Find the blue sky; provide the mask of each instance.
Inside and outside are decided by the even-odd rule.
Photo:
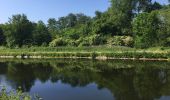
[[[45,22],[50,18],[56,18],[64,16],[70,13],[83,13],[89,16],[94,16],[94,12],[97,10],[102,11],[106,11],[110,4],[109,5],[109,0],[0,0],[0,23],[2,23],[7,22],[9,17],[10,17],[14,14],[22,14],[22,13],[26,14],[31,21],[35,21],[42,20]],[[166,5],[167,1],[167,0],[154,0]]]

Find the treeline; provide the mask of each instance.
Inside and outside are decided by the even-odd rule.
[[[140,48],[145,48],[157,46],[170,46],[170,9],[169,5],[162,5],[157,2],[152,2],[152,0],[111,0],[111,7],[109,7],[107,11],[103,12],[97,11],[95,13],[95,17],[90,17],[83,14],[73,14],[71,13],[64,17],[60,17],[59,19],[51,18],[48,21],[47,25],[42,21],[38,21],[37,23],[29,21],[26,15],[22,14],[14,15],[10,18],[8,22],[4,24],[0,24],[0,45],[8,47],[15,47],[46,46],[54,47],[61,46],[95,46],[99,45],[118,46],[124,46]]]

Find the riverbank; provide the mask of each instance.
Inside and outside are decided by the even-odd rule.
[[[20,58],[27,59],[31,58],[38,59],[57,58],[68,58],[79,59],[83,58],[88,59],[98,59],[102,60],[113,59],[118,59],[141,60],[165,60],[169,61],[170,59],[170,49],[168,48],[161,48],[161,47],[146,49],[138,49],[123,47],[60,47],[56,48],[42,47],[22,48],[14,48],[16,49],[2,48],[1,46],[0,51],[0,58]]]

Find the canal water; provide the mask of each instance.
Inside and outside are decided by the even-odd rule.
[[[45,100],[170,100],[170,62],[146,61],[134,61],[112,60],[103,61],[80,59],[82,60],[68,59],[48,59],[36,60],[32,59],[26,60],[22,60],[0,59],[0,86],[6,86],[8,91],[15,90],[19,87],[25,92],[29,93],[33,97],[37,95]]]

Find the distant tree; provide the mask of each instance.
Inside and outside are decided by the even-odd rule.
[[[57,33],[59,33],[59,30],[56,19],[52,18],[51,17],[48,21],[47,28],[48,26],[48,30],[54,40],[55,36],[56,38]]]
[[[78,41],[80,37],[87,36],[91,31],[91,21],[92,21],[91,17],[85,15],[81,13],[76,14],[72,14],[72,13],[64,17],[59,18],[57,22],[55,19],[49,19],[48,22],[48,29],[50,33],[57,33],[54,37],[53,35],[53,40],[55,40],[55,42],[52,42],[49,44],[53,43],[51,44],[58,43],[58,41],[60,45],[63,43],[60,44],[61,41],[58,40],[62,40],[67,39],[68,45],[75,46],[76,44],[76,47],[79,43]],[[65,43],[62,45],[66,45]],[[61,39],[62,37],[64,39]],[[59,37],[60,39],[58,39]],[[77,44],[76,42],[77,40]]]
[[[72,13],[68,14],[68,15],[64,17],[60,17],[58,21],[57,22],[58,28],[62,30],[68,28],[73,27],[79,24],[84,24],[90,21],[91,19],[91,18],[85,15],[80,13],[78,14],[73,14]]]
[[[76,25],[83,24],[85,24],[91,21],[91,17],[85,15],[81,13],[77,14],[76,13],[76,18],[77,20]]]
[[[100,18],[102,16],[102,12],[98,11],[95,11],[95,18]]]
[[[3,45],[5,42],[5,38],[3,30],[3,25],[0,25],[0,45]]]
[[[163,8],[163,7],[160,3],[156,2],[154,2],[151,7],[152,12],[154,10],[159,10]]]
[[[57,22],[55,18],[50,18],[48,21],[48,22],[47,26],[49,30],[54,31],[52,30],[57,30]]]
[[[13,15],[11,19],[10,17],[8,24],[7,22],[4,29],[4,33],[6,37],[6,40],[7,44],[9,47],[18,45],[19,46],[23,46],[21,45],[27,44],[27,42],[31,39],[32,33],[31,35],[33,28],[32,23],[28,20],[26,15],[22,14],[23,15],[17,14],[19,15]]]
[[[67,28],[67,22],[65,18],[66,17],[60,17],[58,21],[57,22],[59,30],[63,30],[63,29]]]
[[[66,19],[67,23],[66,26],[69,27],[74,27],[76,25],[77,19],[75,14],[70,13],[67,17],[66,15]]]
[[[159,3],[155,1],[156,2],[152,3],[152,0],[136,0],[138,1],[137,4],[137,8],[138,12],[150,12],[154,10],[158,10],[162,8],[163,6]]]
[[[140,12],[151,12],[152,0],[137,0],[137,11]]]
[[[92,18],[81,13],[75,14],[71,13],[66,16],[58,18],[58,21],[54,18],[49,19],[46,26],[41,20],[37,23],[30,22],[25,14],[19,15],[15,15],[10,18],[8,23],[0,25],[0,45],[5,43],[9,47],[19,46],[20,47],[24,45],[36,45],[40,46],[44,44],[49,44],[53,46],[83,46],[100,45],[104,45],[109,43],[112,45],[119,45],[121,41],[126,42],[122,46],[132,46],[133,40],[135,41],[135,47],[143,48],[158,45],[154,43],[166,40],[159,44],[164,44],[168,45],[170,42],[169,28],[170,26],[169,21],[170,23],[169,16],[169,6],[165,5],[164,6],[156,2],[152,2],[152,0],[110,0],[111,5],[106,12],[95,11],[96,15]],[[162,12],[162,15],[158,14],[158,12]],[[160,20],[165,20],[161,22],[160,24]]]
[[[165,8],[159,11],[159,14],[161,15],[159,15],[161,19],[162,23],[161,27],[162,27],[160,31],[159,32],[159,41],[161,41],[161,44],[159,45],[164,46],[170,46],[170,8],[168,7],[166,8]]]
[[[67,28],[74,27],[76,24],[76,16],[73,14],[69,14],[68,16],[64,17],[60,17],[58,21],[57,20],[58,28],[61,30],[63,30]]]
[[[38,21],[38,23],[37,23],[33,32],[33,44],[36,45],[40,46],[45,44],[48,45],[51,40],[51,36],[49,32],[48,33],[48,28],[46,26],[42,21]]]
[[[108,35],[113,34],[111,35],[119,34],[118,29],[117,31],[116,21],[114,17],[116,17],[109,14],[111,13],[104,13],[100,16],[102,17],[96,18],[93,22],[92,29],[92,33],[95,34],[100,34],[101,36],[104,35]]]
[[[111,0],[111,8],[109,9],[109,13],[111,14],[107,15],[109,17],[110,15],[110,22],[111,20],[114,21],[114,25],[116,28],[117,32],[113,31],[118,35],[124,35],[131,34],[131,22],[134,16],[134,12],[136,5],[136,0]]]

